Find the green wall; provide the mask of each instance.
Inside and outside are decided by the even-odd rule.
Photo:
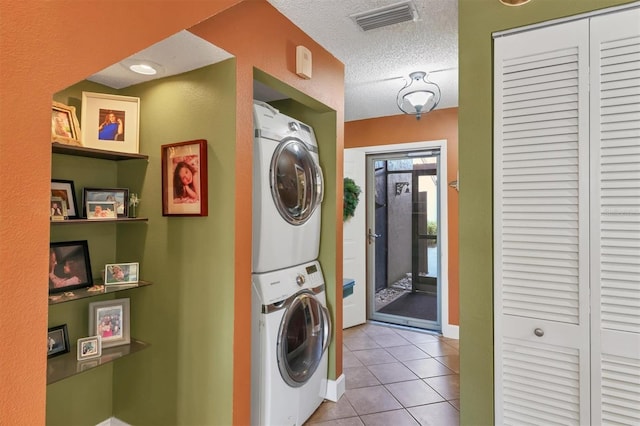
[[[460,321],[461,425],[493,425],[493,343],[492,208],[492,122],[493,94],[492,33],[521,26],[631,2],[622,0],[534,0],[520,7],[506,7],[496,0],[459,0],[459,155],[460,191],[459,217],[460,223]]]
[[[49,386],[47,390],[47,424],[74,425],[96,424],[113,415],[133,425],[231,424],[232,412],[233,366],[235,175],[235,59],[179,75],[138,85],[118,91],[84,82],[56,95],[55,100],[72,105],[80,98],[82,90],[141,97],[140,152],[149,155],[148,165],[143,159],[114,163],[103,160],[81,159],[90,165],[71,173],[75,159],[54,158],[53,177],[76,180],[76,192],[81,193],[82,186],[113,186],[126,187],[139,193],[141,200],[137,215],[149,218],[147,223],[69,225],[53,227],[52,238],[71,239],[67,235],[89,240],[92,265],[114,262],[140,262],[141,278],[155,283],[149,287],[117,293],[118,297],[131,298],[131,336],[152,343],[150,348],[112,363]],[[208,217],[162,217],[160,145],[205,138],[208,143]],[[117,297],[108,295],[57,305],[50,310],[50,326],[68,322],[72,345],[75,340],[86,335],[89,302]],[[93,177],[107,174],[109,179]]]

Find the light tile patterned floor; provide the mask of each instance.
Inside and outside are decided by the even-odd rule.
[[[338,402],[325,401],[305,424],[312,425],[360,426],[364,425],[397,426],[412,425],[459,426],[459,362],[458,341],[427,332],[394,327],[378,323],[368,323],[344,330],[343,355],[343,369],[346,379],[346,392]]]

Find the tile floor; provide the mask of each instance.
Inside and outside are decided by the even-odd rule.
[[[341,426],[370,425],[388,426],[423,425],[444,426],[459,425],[459,353],[458,340],[450,339],[431,333],[377,323],[368,323],[344,330],[343,353],[343,371],[346,378],[346,391],[338,402],[325,401],[304,425],[337,425]]]

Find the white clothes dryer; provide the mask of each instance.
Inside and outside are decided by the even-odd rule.
[[[251,425],[302,425],[321,404],[326,395],[328,359],[327,350],[331,335],[331,321],[326,305],[325,285],[319,262],[315,261],[268,273],[252,275],[252,320]]]
[[[280,112],[264,102],[254,101],[254,123],[253,194],[253,238],[252,269],[253,273],[262,273],[290,267],[317,259],[319,254],[321,204],[323,197],[323,176],[319,161],[318,148],[313,128]]]

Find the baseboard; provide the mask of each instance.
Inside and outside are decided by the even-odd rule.
[[[127,423],[120,420],[114,417],[105,420],[97,425],[95,426],[132,426]]]
[[[335,380],[328,380],[326,394],[325,398],[336,403],[345,392],[345,377],[343,373]]]
[[[460,326],[456,325],[445,324],[442,329],[442,335],[445,337],[453,339],[459,339],[459,327]]]

